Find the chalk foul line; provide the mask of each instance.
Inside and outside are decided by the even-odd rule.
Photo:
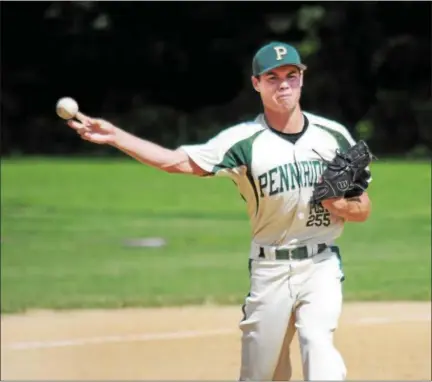
[[[206,337],[231,334],[239,332],[238,328],[221,328],[212,330],[181,331],[173,332],[149,333],[125,335],[116,335],[99,337],[77,338],[73,339],[57,340],[26,341],[14,342],[2,345],[2,349],[17,350],[21,350],[55,348],[81,346],[96,344],[128,342],[140,342],[196,338]],[[358,325],[385,324],[408,322],[422,322],[431,321],[431,317],[428,313],[427,315],[422,315],[399,317],[366,317],[356,320],[351,324]]]
[[[173,332],[151,333],[143,334],[119,335],[98,337],[80,338],[63,340],[43,341],[29,341],[15,342],[1,347],[12,350],[22,350],[33,349],[52,348],[67,347],[80,346],[92,344],[128,342],[141,342],[180,339],[195,338],[231,334],[238,331],[234,329],[215,329],[217,330],[201,331],[189,331]]]

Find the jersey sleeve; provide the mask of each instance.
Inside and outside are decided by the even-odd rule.
[[[250,163],[250,141],[260,128],[256,125],[250,124],[240,124],[222,131],[220,133],[203,144],[187,145],[180,146],[179,149],[184,150],[195,164],[211,175],[226,176],[234,178],[245,173],[247,167]]]

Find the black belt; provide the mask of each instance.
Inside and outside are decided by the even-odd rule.
[[[309,254],[308,246],[304,246],[293,249],[275,249],[275,260],[289,260],[293,259],[298,260],[305,259],[310,257],[310,252]],[[316,254],[322,253],[326,248],[328,248],[327,244],[318,244],[318,250]],[[265,258],[264,248],[260,246],[260,251],[259,258]]]

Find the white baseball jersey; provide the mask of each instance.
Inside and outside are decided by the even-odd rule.
[[[340,236],[343,230],[343,225],[341,221],[335,223],[331,222],[329,212],[320,206],[312,207],[309,202],[314,186],[326,166],[321,157],[327,160],[334,159],[336,148],[344,151],[355,143],[353,139],[345,127],[334,121],[304,112],[305,124],[302,134],[295,144],[291,142],[293,135],[279,132],[267,125],[263,113],[253,121],[239,124],[224,130],[204,144],[180,146],[195,163],[205,171],[218,176],[227,176],[235,182],[241,195],[247,204],[247,210],[251,223],[253,243],[260,246],[269,246],[289,248],[324,243],[331,245],[336,238]]]

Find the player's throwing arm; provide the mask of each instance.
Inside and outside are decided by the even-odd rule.
[[[75,130],[82,139],[97,144],[105,144],[113,146],[139,161],[151,166],[170,173],[178,173],[199,175],[204,175],[206,172],[194,164],[183,150],[172,150],[165,148],[146,140],[137,137],[115,126],[106,120],[90,117],[79,111],[78,103],[73,99],[69,97],[64,97],[57,102],[56,111],[59,116],[67,121],[68,126]]]

